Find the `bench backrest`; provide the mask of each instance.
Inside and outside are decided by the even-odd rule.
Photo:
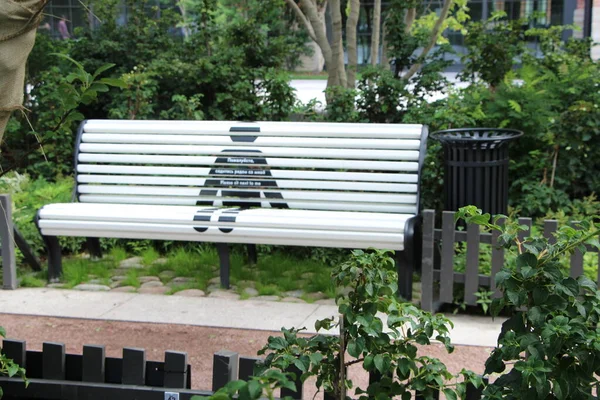
[[[272,122],[178,121],[87,120],[82,123],[78,135],[75,162],[77,184],[76,193],[80,202],[258,207],[277,207],[299,209],[382,212],[414,214],[418,212],[420,170],[425,156],[427,129],[423,125]]]

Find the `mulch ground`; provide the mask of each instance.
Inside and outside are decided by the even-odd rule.
[[[186,351],[192,370],[192,388],[210,390],[212,381],[212,355],[216,352],[224,349],[237,352],[245,356],[256,356],[257,351],[267,342],[267,338],[278,333],[265,331],[216,328],[174,324],[119,322],[114,321],[45,317],[5,314],[0,314],[0,325],[7,330],[7,337],[27,341],[27,348],[31,350],[41,350],[43,342],[65,342],[67,353],[81,354],[83,344],[106,345],[106,356],[121,357],[123,347],[145,348],[147,360],[163,361],[165,350]],[[466,346],[457,346],[453,354],[447,354],[442,345],[432,345],[421,349],[420,354],[436,357],[443,361],[451,372],[456,373],[465,367],[479,373],[483,373],[484,363],[492,349],[486,347]],[[349,373],[356,385],[366,385],[367,377],[357,364],[357,368],[351,368]],[[305,398],[312,398],[311,390],[307,390]]]

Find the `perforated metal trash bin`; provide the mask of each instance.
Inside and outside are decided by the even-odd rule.
[[[493,215],[507,213],[508,199],[508,175],[509,157],[508,148],[511,141],[522,136],[523,132],[517,130],[490,128],[470,128],[466,129],[453,129],[434,132],[431,137],[441,142],[444,150],[444,174],[445,210],[456,210],[466,205],[473,205]]]

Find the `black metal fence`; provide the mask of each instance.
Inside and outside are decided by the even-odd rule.
[[[481,231],[478,225],[468,224],[465,231],[457,230],[454,218],[454,212],[444,211],[442,215],[440,228],[435,227],[435,210],[423,210],[422,268],[421,277],[422,290],[421,297],[421,306],[424,310],[433,311],[439,308],[442,304],[454,302],[455,284],[464,284],[463,302],[467,305],[475,306],[478,299],[476,293],[483,287],[493,291],[495,297],[500,294],[495,285],[494,277],[501,269],[505,261],[504,249],[498,246],[499,232],[486,233]],[[581,251],[575,250],[570,259],[570,274],[573,278],[583,274],[584,258]],[[489,275],[481,273],[480,254],[482,244],[491,245],[491,271]],[[455,271],[456,250],[455,243],[462,243],[466,251],[464,272]],[[542,234],[552,242],[554,238],[552,234],[558,229],[558,222],[554,220],[545,220]],[[532,223],[531,218],[519,218],[519,223],[528,227],[527,231],[520,232],[521,239],[530,235]],[[587,245],[586,250],[595,254],[598,271],[597,281],[600,286],[600,255],[597,248]]]
[[[0,376],[0,386],[4,393],[3,400],[27,400],[31,399],[46,400],[103,400],[109,398],[113,400],[186,400],[196,396],[209,396],[229,382],[238,379],[246,380],[253,375],[255,366],[261,359],[253,357],[241,357],[237,353],[224,350],[213,355],[212,391],[191,389],[191,370],[186,353],[170,351],[165,352],[165,362],[147,361],[144,349],[124,348],[122,358],[105,357],[105,346],[87,345],[83,346],[83,355],[65,354],[65,345],[61,343],[43,343],[43,352],[27,350],[25,341],[4,339],[2,352],[9,358],[26,368],[29,384],[27,388],[21,378],[11,378]],[[282,388],[280,397],[289,396],[293,399],[304,399],[304,390],[298,370],[294,370],[298,379],[296,383],[297,391]],[[481,391],[468,385],[466,400],[481,399]],[[371,374],[369,378],[370,383],[378,379],[377,374]],[[324,399],[329,400],[334,398],[331,394],[325,392]],[[418,393],[413,397],[417,400],[424,398]]]

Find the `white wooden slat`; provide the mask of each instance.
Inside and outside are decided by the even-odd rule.
[[[252,213],[253,210],[243,210],[233,213],[225,213],[221,210],[215,211],[196,212],[187,207],[165,207],[159,208],[152,206],[136,209],[129,207],[97,207],[93,209],[77,207],[68,208],[41,208],[40,217],[44,220],[91,221],[125,223],[142,223],[172,225],[212,226],[232,228],[248,227],[255,228],[328,230],[337,231],[354,231],[396,233],[402,233],[405,220],[398,218],[379,219],[351,218],[342,219],[336,216],[316,218],[305,217],[311,212],[298,212],[288,213],[292,210],[271,210],[271,215],[264,213]],[[224,222],[219,220],[223,216],[235,216],[235,222]],[[204,216],[211,219],[208,221],[194,221],[194,217],[198,215]],[[323,212],[322,214],[335,214],[330,212]]]
[[[77,183],[84,183],[124,184],[145,185],[188,186],[202,187],[206,185],[208,180],[208,187],[212,187],[259,188],[263,187],[268,188],[275,184],[277,188],[286,189],[317,189],[353,191],[391,192],[402,193],[417,193],[417,184],[411,184],[368,183],[360,182],[343,182],[333,181],[329,182],[286,180],[264,179],[232,179],[220,177],[198,178],[168,177],[142,176],[110,175],[77,175]]]
[[[241,199],[234,200],[239,203],[244,203],[248,202],[255,203],[260,200],[261,207],[268,208],[272,206],[270,202],[277,203],[283,202],[293,209],[314,210],[348,211],[369,212],[416,214],[417,210],[415,204],[387,204],[365,203],[317,202],[280,200],[255,199],[246,201]],[[162,196],[134,196],[112,195],[90,195],[82,194],[78,197],[80,202],[93,203],[128,204],[174,205],[184,205],[191,206],[196,205],[197,199],[190,197],[179,197],[181,198]],[[222,198],[213,202],[214,206],[223,206]]]
[[[246,244],[249,242],[249,238],[218,236],[220,235],[195,237],[190,238],[190,234],[136,232],[118,231],[87,231],[56,229],[44,229],[41,234],[50,236],[91,237],[105,237],[131,239],[168,240],[193,241],[216,243],[239,243]],[[306,240],[296,239],[292,243],[289,239],[255,237],[250,240],[254,244],[281,245],[286,245],[340,248],[360,249],[373,248],[377,248],[402,251],[404,243],[402,240],[398,242],[394,241],[388,243],[382,242],[373,243],[365,241],[353,241],[345,240],[335,241],[330,239],[326,241],[319,238],[310,239]]]
[[[236,188],[232,189],[167,187],[161,186],[130,186],[108,185],[98,185],[84,184],[78,186],[78,192],[88,194],[108,194],[168,196],[172,196],[193,197],[199,200],[234,199],[238,199],[242,197],[241,195],[225,193],[223,192],[248,193],[277,193],[284,197],[282,200],[270,200],[284,202],[288,200],[321,201],[358,202],[393,203],[416,204],[416,195],[406,194],[380,194],[344,192],[314,191],[296,191],[292,190]],[[220,191],[217,195],[203,195],[199,192],[204,189],[209,190],[211,189]]]
[[[347,149],[329,149],[300,147],[296,148],[272,147],[256,147],[248,148],[233,146],[208,146],[186,145],[125,144],[83,143],[79,147],[81,152],[90,153],[129,154],[189,155],[215,155],[221,157],[231,156],[262,157],[306,157],[340,159],[385,160],[418,161],[419,152],[410,150],[369,150]]]
[[[57,232],[74,231],[79,231],[86,236],[98,236],[104,232],[102,236],[113,237],[120,232],[126,232],[144,234],[163,234],[163,240],[168,240],[170,234],[181,235],[187,240],[196,241],[207,241],[248,242],[248,238],[271,241],[275,239],[284,241],[289,245],[294,245],[299,241],[306,241],[310,240],[319,243],[318,238],[323,244],[329,240],[338,242],[345,241],[362,242],[374,244],[378,247],[396,243],[402,243],[404,238],[402,234],[369,232],[289,229],[279,229],[235,227],[230,233],[221,232],[218,227],[208,227],[208,231],[201,233],[196,231],[192,226],[180,225],[167,225],[143,223],[122,223],[91,221],[76,221],[48,220],[40,220],[39,224],[42,234],[47,235],[53,230]],[[203,227],[200,222],[197,227]]]
[[[331,138],[299,137],[277,137],[269,136],[257,137],[255,141],[250,142],[238,141],[233,142],[230,136],[188,135],[147,134],[91,133],[83,133],[82,138],[83,143],[164,144],[203,145],[239,146],[294,147],[327,148],[379,149],[400,150],[419,150],[421,140],[409,139],[363,139],[343,138],[339,139]]]
[[[40,210],[40,217],[54,219],[69,219],[69,215],[112,215],[113,211],[130,216],[138,215],[153,215],[159,213],[166,213],[170,215],[183,215],[187,216],[205,214],[218,215],[234,213],[248,215],[255,217],[271,217],[283,220],[288,217],[320,220],[324,219],[333,220],[342,220],[353,219],[363,221],[391,221],[399,226],[403,225],[406,220],[414,216],[414,214],[399,214],[363,212],[326,211],[312,210],[260,208],[244,209],[238,207],[228,207],[218,208],[207,206],[184,206],[132,204],[120,204],[118,208],[111,204],[95,203],[56,203],[43,206]]]
[[[417,139],[421,137],[423,125],[398,124],[316,123],[280,122],[269,122],[251,123],[228,121],[157,121],[147,120],[143,121],[123,120],[87,120],[83,131],[91,133],[130,133],[153,134],[197,134],[220,135],[224,134],[231,135],[278,136],[335,137],[394,138]],[[231,127],[238,128],[259,128],[261,132],[230,132]]]
[[[244,157],[225,156],[225,162],[216,164],[217,157],[191,156],[169,156],[147,155],[80,153],[78,157],[79,162],[101,162],[108,163],[182,165],[255,165],[255,159]],[[265,158],[267,165],[272,167],[314,168],[333,169],[359,170],[404,171],[418,171],[418,162],[376,161],[340,160],[300,159],[276,158]]]
[[[347,172],[313,171],[281,170],[273,169],[264,170],[233,168],[229,169],[224,167],[214,168],[186,167],[142,166],[120,165],[82,164],[77,164],[77,173],[121,174],[183,176],[207,176],[212,173],[219,176],[256,177],[265,176],[265,170],[275,179],[301,179],[324,180],[353,181],[392,182],[405,183],[415,183],[419,180],[417,174],[386,173]]]

